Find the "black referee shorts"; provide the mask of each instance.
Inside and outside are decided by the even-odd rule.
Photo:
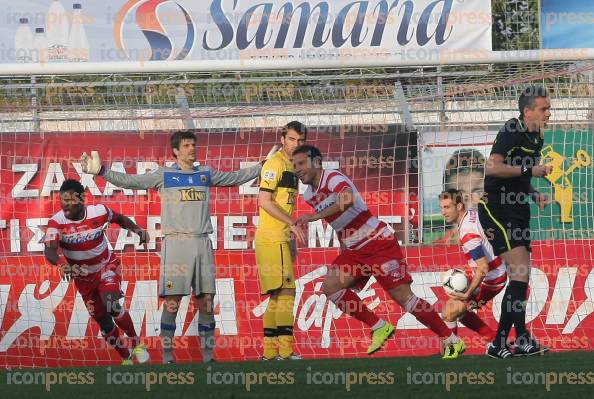
[[[493,203],[487,203],[482,199],[478,205],[478,213],[480,222],[486,236],[494,250],[494,254],[498,256],[516,247],[524,246],[529,251],[531,251],[530,228],[530,210],[529,206],[524,207],[504,205]]]

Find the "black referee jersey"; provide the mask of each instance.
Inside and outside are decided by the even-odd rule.
[[[529,132],[525,124],[521,120],[514,118],[507,121],[498,133],[490,154],[499,154],[503,156],[505,164],[516,167],[520,166],[530,168],[538,165],[544,141],[540,136],[540,132]],[[527,207],[530,194],[531,176],[526,175],[516,177],[502,178],[486,175],[484,183],[485,198],[488,204],[497,204],[501,205]]]
[[[492,176],[486,176],[484,186],[485,191],[483,197],[478,206],[479,220],[494,251],[498,256],[519,246],[526,247],[529,252],[531,250],[530,217],[530,208],[529,204],[530,196],[531,177],[528,173],[517,177],[503,178]],[[502,154],[505,164],[516,167],[531,168],[538,165],[544,140],[540,136],[540,132],[529,132],[522,121],[514,118],[506,122],[503,128],[499,131],[490,154]]]

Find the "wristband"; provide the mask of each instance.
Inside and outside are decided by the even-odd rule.
[[[532,177],[532,168],[530,167],[523,166],[521,170],[521,176],[527,176]]]

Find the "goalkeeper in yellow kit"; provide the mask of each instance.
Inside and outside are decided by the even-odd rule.
[[[255,240],[255,248],[261,294],[270,296],[267,308],[263,316],[264,338],[264,349],[263,360],[279,360],[290,359],[295,360],[301,358],[293,352],[293,308],[295,296],[295,284],[293,262],[296,252],[295,238],[301,242],[305,242],[305,234],[299,226],[293,225],[292,217],[298,192],[298,180],[291,161],[293,150],[306,141],[307,128],[296,120],[286,125],[281,138],[282,149],[269,159],[264,165],[261,172],[258,200],[259,210],[259,220]]]

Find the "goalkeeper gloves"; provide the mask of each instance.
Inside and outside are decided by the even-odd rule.
[[[89,174],[96,175],[100,174],[102,168],[101,161],[99,155],[97,151],[91,151],[91,157],[84,152],[81,157],[81,164],[83,172]]]

